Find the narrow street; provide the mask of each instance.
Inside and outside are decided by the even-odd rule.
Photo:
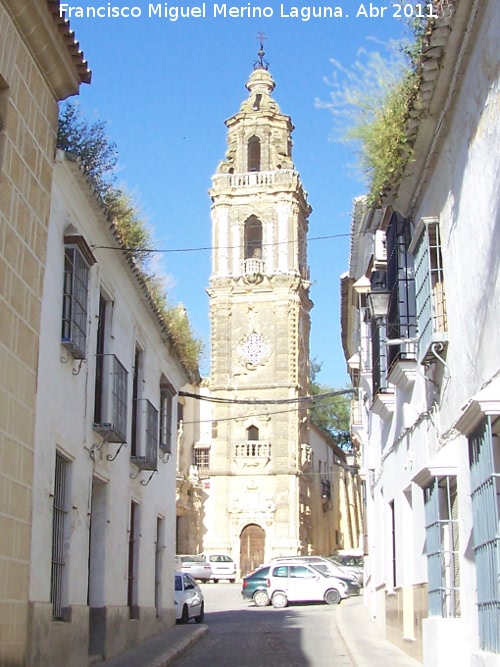
[[[347,648],[337,628],[337,615],[342,612],[341,606],[324,604],[294,605],[284,609],[256,608],[252,602],[242,601],[240,593],[240,584],[202,584],[206,611],[205,620],[210,632],[174,663],[174,667],[205,667],[210,664],[219,667],[262,667],[266,666],[311,667],[352,667]]]

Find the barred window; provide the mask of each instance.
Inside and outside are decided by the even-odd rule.
[[[172,453],[172,448],[173,434],[172,427],[173,405],[173,398],[176,393],[174,388],[168,383],[165,381],[160,384],[160,447],[164,453]]]
[[[74,247],[65,247],[63,303],[62,328],[62,342],[70,351],[75,358],[81,359],[86,357],[87,317],[88,284],[89,274],[89,268],[78,248]]]
[[[195,448],[194,452],[195,462],[194,460],[195,465],[199,468],[205,469],[209,468],[210,456],[210,448]]]
[[[386,234],[387,265],[386,286],[392,293],[389,308],[387,326],[387,339],[414,339],[416,335],[415,289],[413,265],[413,257],[408,251],[410,240],[410,223],[399,214],[393,212]],[[399,359],[416,359],[416,348],[414,342],[406,342],[399,345],[391,345],[388,350],[388,369]]]
[[[434,352],[438,344],[440,352],[447,339],[447,319],[444,276],[439,222],[437,218],[425,218],[420,221],[409,249],[414,254],[415,276],[415,284],[418,330],[420,342],[419,354],[421,363],[427,363],[435,360]]]
[[[500,416],[488,414],[469,438],[469,448],[473,525],[474,551],[477,580],[477,604],[479,619],[480,648],[495,653],[500,653],[500,479]]]
[[[447,618],[460,617],[460,574],[459,559],[458,498],[456,480],[456,476],[447,476],[440,478],[434,478],[433,483],[424,490],[426,525],[426,548],[428,563],[428,575],[429,615]]]
[[[68,349],[75,359],[86,359],[86,340],[87,336],[89,269],[95,263],[95,259],[87,243],[81,235],[73,234],[64,237],[65,246],[62,321],[61,341]]]
[[[64,620],[64,608],[66,565],[66,552],[65,545],[67,514],[67,491],[68,461],[56,452],[53,503],[52,528],[52,544],[51,591],[52,612],[54,620]]]

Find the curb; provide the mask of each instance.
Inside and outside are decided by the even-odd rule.
[[[208,631],[208,626],[203,625],[195,629],[195,630],[183,639],[178,642],[161,656],[151,663],[150,667],[166,667],[174,661],[188,648],[193,644],[201,639]]]

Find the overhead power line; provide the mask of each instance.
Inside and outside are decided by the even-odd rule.
[[[218,250],[222,247],[216,246],[210,246],[187,248],[141,248],[133,247],[131,248],[118,246],[91,245],[92,250],[99,249],[114,250],[130,252],[153,253],[179,253]],[[313,237],[306,239],[307,242],[321,240],[325,240],[351,236],[350,232],[341,234]],[[274,246],[291,243],[297,243],[297,240],[288,240],[262,244],[262,247]],[[224,246],[225,249],[236,249],[242,246]]]
[[[233,399],[218,397],[205,396],[189,392],[179,391],[179,396],[187,397],[202,401],[206,401],[219,404],[257,405],[281,405],[306,402],[311,402],[337,396],[355,393],[357,389],[343,389],[320,394],[284,399],[276,399],[272,400],[268,399]]]

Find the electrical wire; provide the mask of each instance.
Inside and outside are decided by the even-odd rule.
[[[242,246],[209,246],[189,248],[176,248],[172,249],[160,248],[139,248],[133,247],[131,248],[119,246],[90,245],[92,250],[100,249],[111,250],[115,250],[138,253],[179,253],[203,251],[212,251],[222,249],[220,248],[231,250],[240,248]],[[344,237],[351,237],[350,233],[338,234],[306,238],[307,242],[319,240],[326,240]],[[283,244],[297,243],[297,240],[289,240],[285,241],[280,241],[262,244],[262,247],[275,246]]]
[[[316,400],[322,400],[326,398],[355,393],[357,389],[345,389],[325,393],[286,399],[277,399],[273,400],[265,399],[230,399],[218,397],[206,396],[184,391],[179,391],[179,396],[189,397],[196,400],[205,401],[218,404],[258,405],[282,405],[296,403],[313,402]]]

